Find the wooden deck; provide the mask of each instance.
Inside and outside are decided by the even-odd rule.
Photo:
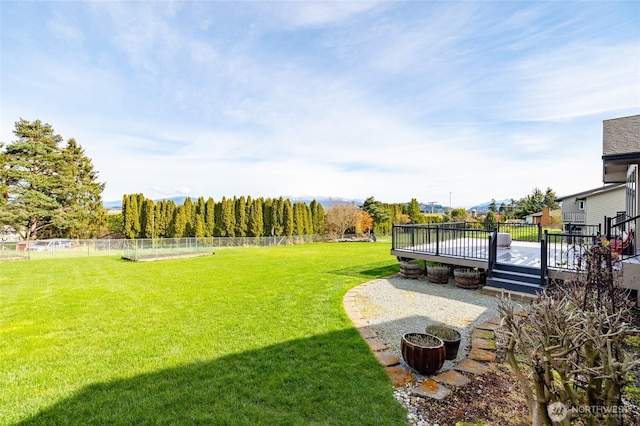
[[[525,239],[537,240],[533,231],[525,226],[509,226],[488,231],[465,223],[430,225],[394,225],[392,233],[392,246],[390,254],[399,258],[424,260],[461,267],[467,267],[489,270],[491,261],[491,272],[487,278],[487,282],[494,286],[518,292],[535,293],[550,281],[558,280],[573,279],[585,269],[578,261],[585,258],[585,253],[589,246],[597,241],[598,235],[551,233],[541,238],[541,230],[538,226],[537,239],[542,241],[531,242],[519,241]],[[621,262],[615,264],[614,268],[622,272],[621,287],[633,290],[632,294],[640,308],[640,300],[635,295],[640,293],[640,250],[633,255],[623,254]],[[510,247],[496,247],[500,234],[509,234],[513,238]],[[538,273],[540,278],[536,284]]]
[[[487,241],[466,238],[448,241],[436,247],[435,243],[392,249],[391,254],[396,256],[441,262],[456,265],[487,268],[489,256]],[[512,264],[521,266],[540,267],[540,243],[513,241],[510,248],[498,248],[497,253],[498,262]]]
[[[466,238],[441,242],[437,247],[435,243],[392,249],[391,254],[396,256],[433,261],[456,265],[482,268],[487,269],[489,260],[488,243],[483,240]],[[537,242],[531,242],[513,241],[508,248],[497,247],[497,263],[508,264],[536,268],[541,268],[541,244]],[[580,246],[564,244],[552,246],[549,250],[549,254],[547,267],[553,269],[571,269],[577,259],[585,253]]]
[[[435,243],[392,249],[391,254],[395,256],[430,261],[459,266],[487,269],[489,261],[488,244],[480,239],[460,239],[449,241],[436,247]],[[537,242],[530,242],[512,241],[510,248],[497,248],[497,263],[536,268],[541,268],[541,244]],[[550,248],[547,264],[549,278],[556,279],[567,279],[575,275],[575,264],[577,259],[583,255],[579,246],[565,244]],[[623,287],[640,290],[640,257],[625,259],[621,264],[623,271]]]

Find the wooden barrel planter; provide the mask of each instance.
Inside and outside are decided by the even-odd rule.
[[[465,289],[476,289],[479,287],[481,275],[479,271],[472,269],[464,268],[454,269],[454,277],[456,284],[456,286]]]
[[[427,266],[427,278],[429,282],[439,284],[447,284],[450,276],[450,269],[448,266],[438,265],[432,266]]]
[[[440,325],[433,325],[431,326],[427,326],[425,330],[427,334],[433,335],[441,339],[445,346],[446,356],[446,360],[456,360],[461,340],[461,334],[456,330],[452,328]]]
[[[418,263],[405,261],[400,261],[400,274],[403,278],[412,279],[418,279],[420,275],[422,267]]]
[[[425,375],[431,375],[438,371],[444,363],[446,355],[445,345],[443,341],[437,337],[426,333],[406,333],[402,336],[401,343],[401,350],[403,358],[410,367],[420,374]]]

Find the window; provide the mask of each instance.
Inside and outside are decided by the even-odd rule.
[[[636,201],[637,203],[636,194],[637,169],[637,165],[632,165],[634,166],[629,167],[627,174],[626,195],[626,212],[629,217],[633,217],[637,214],[636,211]]]
[[[585,209],[586,200],[578,200],[578,210],[580,211],[584,211]]]

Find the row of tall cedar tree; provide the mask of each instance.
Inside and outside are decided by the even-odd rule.
[[[205,200],[203,196],[194,201],[187,196],[182,204],[177,204],[172,200],[159,200],[155,202],[141,194],[124,194],[122,205],[122,225],[125,238],[170,238],[193,237],[251,237],[272,236],[323,235],[331,232],[324,207],[314,200],[308,204],[304,202],[292,202],[287,198],[253,198],[249,196],[226,198],[216,202],[210,197]],[[390,213],[390,219],[384,223],[375,224],[375,232],[382,234],[390,232],[393,220],[406,214],[406,206],[399,204],[382,204]],[[352,230],[355,233],[367,231],[356,227]]]

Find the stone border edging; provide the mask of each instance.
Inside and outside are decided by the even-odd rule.
[[[369,326],[369,322],[362,315],[355,302],[359,289],[370,283],[363,283],[349,290],[343,298],[343,306],[347,314],[365,342],[369,345],[370,349],[389,377],[394,388],[403,387],[412,383],[416,383],[410,390],[411,394],[439,399],[444,398],[452,392],[447,386],[458,387],[470,383],[471,379],[462,373],[467,373],[472,375],[482,375],[489,369],[488,364],[494,362],[496,358],[495,330],[501,327],[501,318],[497,317],[484,322],[475,327],[471,335],[471,349],[468,356],[451,369],[419,381],[409,367],[405,367],[384,341],[379,339],[376,332]]]

